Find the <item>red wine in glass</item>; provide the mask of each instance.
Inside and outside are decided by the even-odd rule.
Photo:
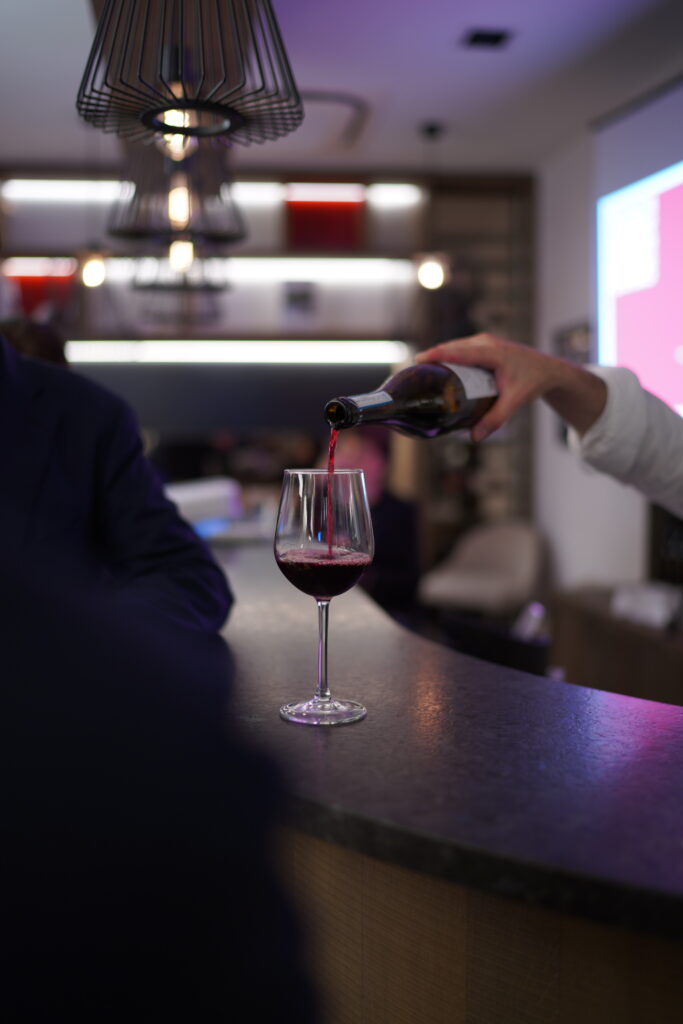
[[[355,585],[372,560],[374,549],[372,526],[363,473],[360,469],[334,470],[335,431],[330,443],[330,463],[326,469],[285,470],[274,543],[275,559],[284,576],[298,589],[315,598],[318,609],[319,638],[318,647],[318,683],[316,692],[312,698],[287,704],[280,708],[281,718],[302,724],[337,725],[357,721],[365,716],[367,710],[357,701],[332,698],[327,682],[327,627],[330,598],[343,593]]]
[[[363,572],[371,563],[370,555],[330,546],[328,551],[316,549],[294,549],[275,556],[277,563],[284,576],[296,587],[303,592],[320,600],[328,600],[349,590],[358,582]]]

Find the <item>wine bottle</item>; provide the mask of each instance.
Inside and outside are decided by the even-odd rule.
[[[332,399],[325,405],[325,416],[331,427],[338,430],[362,424],[375,424],[391,427],[408,435],[429,438],[460,429],[471,428],[491,406],[498,396],[494,374],[482,368],[443,363],[421,363],[405,368],[387,379],[377,391]]]

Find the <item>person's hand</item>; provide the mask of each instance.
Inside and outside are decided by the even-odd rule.
[[[499,428],[520,408],[541,396],[572,426],[582,433],[588,429],[601,413],[606,399],[606,387],[600,378],[563,360],[540,352],[526,346],[484,333],[446,342],[416,355],[416,362],[446,362],[467,366],[478,366],[491,370],[495,374],[499,398],[471,430],[472,441],[480,441]]]
[[[497,400],[472,429],[472,440],[480,441],[499,428],[521,407],[548,391],[555,385],[554,360],[528,347],[501,339],[489,334],[480,334],[443,343],[416,356],[416,362],[434,361],[445,362],[468,366],[481,366],[494,372],[499,395]]]

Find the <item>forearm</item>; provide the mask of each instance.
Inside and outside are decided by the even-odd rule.
[[[609,393],[606,408],[598,423],[577,441],[570,435],[570,444],[587,463],[625,483],[636,487],[651,501],[664,507],[677,516],[683,516],[683,464],[680,455],[683,445],[683,419],[662,401],[642,388],[636,376],[628,369],[616,367],[596,367],[594,371],[604,379]]]
[[[601,378],[587,370],[551,356],[540,356],[547,360],[548,386],[543,396],[546,402],[567,424],[575,429],[580,436],[586,433],[598,419],[605,408],[607,397],[607,387]]]

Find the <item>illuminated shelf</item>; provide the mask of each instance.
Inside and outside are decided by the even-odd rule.
[[[411,354],[410,347],[401,341],[381,340],[158,340],[75,340],[67,343],[67,359],[74,364],[153,364],[179,365],[219,364],[282,365],[373,365],[391,365],[405,361]]]

